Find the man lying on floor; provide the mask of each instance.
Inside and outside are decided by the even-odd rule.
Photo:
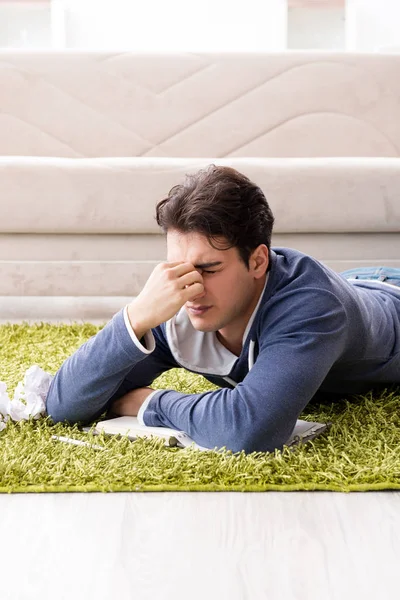
[[[184,431],[202,447],[225,447],[234,451],[271,451],[282,447],[291,434],[300,414],[311,399],[326,395],[363,393],[372,388],[400,382],[400,269],[370,268],[337,273],[315,259],[293,249],[270,246],[274,218],[263,192],[245,176],[231,168],[211,165],[173,188],[156,209],[157,221],[167,235],[168,262],[157,265],[140,294],[128,305],[117,313],[107,325],[66,360],[53,379],[47,399],[47,413],[56,421],[91,423],[107,410],[110,416],[137,415],[140,423],[150,426],[165,426]],[[152,390],[149,386],[160,373],[178,366],[203,375],[222,389],[198,394],[187,394],[169,390]]]

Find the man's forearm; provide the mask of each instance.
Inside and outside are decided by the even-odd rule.
[[[46,401],[46,407],[47,413],[55,422],[67,420],[72,422],[83,421],[88,421],[99,416],[106,407],[108,402],[117,391],[128,373],[134,365],[144,359],[146,355],[134,344],[126,328],[122,310],[97,334],[90,339],[66,360],[53,379]]]
[[[145,388],[139,388],[131,391],[113,402],[110,408],[110,411],[117,416],[137,416],[140,408],[147,398],[154,390],[147,387]]]

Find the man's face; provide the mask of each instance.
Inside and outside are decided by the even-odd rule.
[[[185,308],[192,324],[195,329],[203,332],[214,331],[219,331],[228,338],[233,338],[238,334],[243,334],[248,321],[257,303],[260,290],[264,284],[266,267],[261,275],[251,266],[254,261],[250,261],[250,271],[240,258],[237,248],[231,248],[227,250],[217,250],[212,247],[205,236],[197,233],[182,233],[171,229],[167,234],[167,262],[190,262],[197,268],[203,279],[204,289],[203,293],[185,304]]]

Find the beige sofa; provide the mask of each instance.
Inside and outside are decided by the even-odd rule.
[[[0,320],[32,319],[105,321],[139,291],[156,263],[165,259],[165,241],[154,220],[154,205],[187,174],[212,163],[228,164],[244,172],[263,188],[276,217],[273,246],[291,246],[313,255],[338,271],[362,265],[400,266],[400,55],[289,52],[282,54],[206,54],[150,55],[107,52],[2,50],[0,54],[0,167],[2,218],[0,222]]]

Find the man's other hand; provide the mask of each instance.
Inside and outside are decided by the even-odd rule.
[[[113,402],[109,409],[111,413],[117,416],[137,416],[140,408],[146,399],[154,390],[149,387],[135,389]]]

